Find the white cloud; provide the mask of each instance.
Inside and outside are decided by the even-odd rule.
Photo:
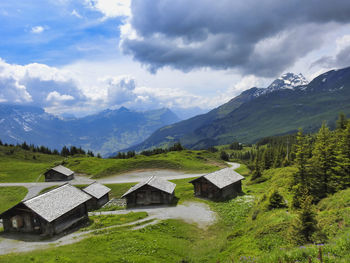
[[[73,96],[64,94],[62,95],[58,92],[56,91],[52,91],[54,92],[50,92],[47,97],[46,100],[47,101],[61,102],[66,101],[74,100],[74,97]]]
[[[71,12],[71,16],[72,15],[78,18],[82,18],[82,17],[76,9],[75,9]]]
[[[31,28],[31,32],[35,34],[39,34],[43,32],[45,29],[43,26],[35,26]]]
[[[90,8],[97,11],[101,12],[104,16],[104,19],[113,18],[123,16],[130,16],[131,14],[130,6],[131,2],[130,0],[85,0],[86,5]]]

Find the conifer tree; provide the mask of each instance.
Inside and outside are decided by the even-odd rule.
[[[318,230],[316,216],[312,203],[312,197],[305,192],[304,192],[301,204],[301,209],[298,213],[298,217],[294,221],[289,231],[289,236],[292,242],[299,245],[311,242],[313,234]]]
[[[350,122],[348,122],[345,129],[343,130],[338,130],[337,133],[336,157],[335,175],[336,174],[335,178],[339,183],[336,185],[338,186],[336,190],[346,188],[350,186]]]
[[[335,161],[335,144],[333,140],[333,136],[328,128],[324,122],[316,136],[316,140],[312,154],[312,164],[313,186],[315,186],[312,196],[320,198],[324,197],[328,193],[334,192],[334,168],[336,164]]]
[[[296,208],[300,208],[302,195],[303,191],[310,191],[309,186],[310,186],[309,182],[307,166],[308,158],[309,147],[307,139],[303,133],[302,129],[299,129],[296,140],[296,147],[295,145],[296,151],[296,164],[298,171],[294,174],[292,190],[293,192],[293,197],[292,206]]]

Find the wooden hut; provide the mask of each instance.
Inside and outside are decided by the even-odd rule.
[[[68,181],[74,179],[74,172],[71,170],[61,165],[55,166],[57,167],[52,168],[46,172],[45,173],[45,180],[46,182],[59,181]]]
[[[88,216],[86,202],[92,198],[89,195],[77,188],[69,184],[65,184],[50,191],[21,202],[3,213],[0,216],[3,220],[4,232],[16,232],[33,233],[45,235],[52,235],[60,233],[70,227],[80,222],[88,219]]]
[[[241,180],[245,178],[236,172],[231,168],[225,168],[218,171],[208,174],[202,176],[191,181],[194,187],[195,196],[205,197],[214,200],[224,200],[229,199],[236,196],[242,192]]]
[[[87,203],[88,211],[90,211],[98,209],[108,202],[109,200],[109,193],[111,189],[97,182],[94,182],[82,190],[88,194],[92,197]]]
[[[148,179],[144,181],[137,184],[129,189],[121,198],[126,198],[127,205],[128,207],[135,206],[149,205],[158,204],[169,204],[173,203],[175,190],[176,185],[173,183],[157,177],[153,176]]]

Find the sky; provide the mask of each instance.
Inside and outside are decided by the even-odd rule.
[[[0,0],[0,103],[31,105],[38,106],[55,115],[70,114],[82,116],[109,108],[113,109],[123,106],[136,110],[144,110],[167,107],[175,110],[194,113],[211,109],[224,103],[251,87],[266,87],[276,78],[286,72],[301,73],[309,80],[328,70],[350,66],[350,0],[321,1],[317,0],[234,0],[79,0]]]

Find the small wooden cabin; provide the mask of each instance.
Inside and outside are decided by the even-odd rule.
[[[195,196],[198,196],[215,200],[224,200],[229,199],[235,197],[242,192],[242,188],[241,181],[245,178],[236,172],[231,168],[225,168],[218,171],[208,174],[202,176],[191,181],[194,187]]]
[[[17,232],[38,234],[51,236],[62,232],[68,228],[82,221],[88,220],[88,213],[86,204],[91,198],[89,195],[77,188],[69,184],[65,184],[50,191],[21,202],[3,213],[0,216],[3,220],[4,232]]]
[[[129,189],[121,198],[126,198],[127,205],[128,207],[137,206],[149,205],[160,204],[170,204],[173,202],[174,198],[176,184],[160,178],[153,176],[148,179],[144,181],[137,184]]]
[[[74,179],[74,172],[71,170],[61,165],[55,166],[57,167],[52,168],[46,172],[45,173],[45,180],[46,182],[59,181],[68,181]]]
[[[85,188],[81,189],[92,197],[87,203],[88,211],[90,211],[95,210],[100,208],[109,201],[109,193],[111,189],[97,182],[94,182]]]

